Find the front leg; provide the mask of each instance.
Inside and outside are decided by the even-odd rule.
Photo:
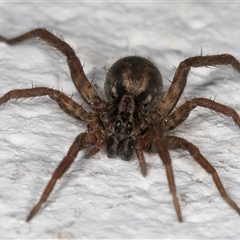
[[[104,101],[99,97],[97,93],[88,80],[83,70],[82,64],[79,59],[76,55],[74,50],[64,40],[57,37],[51,33],[47,29],[41,28],[37,28],[14,38],[8,39],[0,35],[0,42],[4,42],[10,45],[13,45],[22,42],[31,38],[39,38],[45,42],[58,49],[61,53],[67,57],[67,61],[70,71],[72,79],[78,91],[81,95],[86,101],[94,110],[98,110],[102,109],[105,105]]]
[[[75,118],[86,122],[86,121],[92,117],[93,113],[89,113],[84,110],[80,105],[60,91],[45,87],[35,87],[37,88],[25,89],[18,89],[12,90],[8,92],[0,98],[0,105],[2,105],[9,101],[11,99],[28,98],[33,97],[48,96],[52,99],[57,102],[61,109],[71,116]]]
[[[196,98],[188,100],[169,115],[163,122],[163,127],[164,131],[171,130],[175,128],[187,119],[191,111],[198,106],[210,109],[218,113],[224,114],[226,116],[231,117],[236,124],[240,127],[240,117],[236,111],[232,108],[216,102],[212,100],[204,98]]]
[[[191,67],[203,67],[223,65],[230,65],[240,73],[240,62],[236,58],[229,54],[222,54],[218,55],[198,56],[188,58],[180,63],[176,71],[171,85],[168,91],[163,97],[160,102],[157,108],[157,112],[160,117],[156,121],[160,121],[170,114],[170,113],[176,105],[183,92],[185,88],[188,75]]]

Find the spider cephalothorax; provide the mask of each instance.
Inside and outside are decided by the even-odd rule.
[[[105,82],[106,102],[101,99],[84,74],[83,68],[73,49],[62,39],[58,38],[45,29],[39,28],[28,32],[20,36],[10,39],[0,36],[0,41],[12,45],[34,37],[41,39],[57,49],[66,56],[72,79],[78,91],[86,102],[96,112],[87,112],[83,107],[60,91],[44,87],[37,87],[29,89],[16,89],[10,91],[0,98],[0,106],[11,99],[45,96],[48,96],[55,101],[63,111],[75,118],[88,123],[88,131],[79,134],[75,139],[68,152],[54,172],[39,201],[32,210],[27,218],[28,222],[38,211],[53,189],[57,181],[71,165],[81,149],[88,149],[84,157],[89,158],[105,146],[108,157],[115,157],[119,156],[124,160],[130,160],[135,152],[141,168],[142,174],[146,175],[147,170],[143,151],[153,151],[157,152],[166,168],[166,172],[174,205],[179,221],[183,220],[176,190],[169,149],[180,149],[188,151],[195,161],[199,163],[212,177],[223,199],[240,215],[240,210],[236,203],[228,196],[215,169],[199,151],[197,147],[183,138],[171,135],[171,131],[187,119],[191,111],[198,106],[207,108],[230,117],[240,128],[240,118],[235,110],[212,100],[204,98],[194,98],[188,100],[178,108],[174,109],[185,88],[187,77],[191,67],[201,67],[221,65],[230,65],[240,73],[240,64],[231,54],[226,54],[190,57],[179,64],[168,91],[162,97],[162,80],[160,72],[152,62],[142,57],[131,56],[120,59],[109,69]]]

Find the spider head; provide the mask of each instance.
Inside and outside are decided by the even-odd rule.
[[[134,142],[137,137],[143,134],[149,128],[150,120],[149,112],[155,109],[161,97],[162,91],[162,80],[160,72],[152,62],[144,58],[135,56],[131,56],[120,59],[112,65],[107,74],[105,85],[105,90],[108,101],[102,117],[102,122],[108,136],[106,153],[107,152],[108,157],[116,157],[118,154],[124,160],[130,160],[133,154],[134,148]]]

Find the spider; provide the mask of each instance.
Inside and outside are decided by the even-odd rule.
[[[124,160],[129,161],[135,153],[139,162],[142,174],[146,177],[147,169],[143,151],[150,152],[157,152],[166,168],[166,173],[178,221],[182,222],[182,215],[176,188],[169,150],[181,149],[188,151],[195,161],[201,165],[212,177],[223,199],[240,215],[240,209],[234,201],[228,196],[216,170],[200,152],[196,146],[185,139],[168,134],[186,120],[193,109],[197,107],[203,107],[228,116],[240,127],[240,117],[234,109],[206,98],[193,98],[188,100],[179,107],[174,109],[184,90],[189,72],[192,67],[202,67],[222,65],[230,65],[240,73],[240,63],[236,58],[229,54],[209,55],[205,56],[201,55],[188,58],[181,62],[177,68],[170,87],[166,93],[162,95],[162,78],[159,70],[150,60],[137,56],[129,56],[121,58],[113,64],[107,73],[104,87],[106,92],[107,102],[101,99],[85,75],[82,64],[72,48],[61,38],[57,37],[44,28],[37,28],[11,39],[0,36],[0,41],[13,45],[32,38],[39,38],[61,52],[66,57],[74,85],[87,104],[95,111],[87,112],[83,107],[60,91],[45,87],[35,87],[28,89],[16,89],[8,92],[0,98],[0,106],[12,99],[48,96],[56,102],[64,112],[77,119],[86,123],[88,127],[87,131],[79,134],[74,140],[67,153],[54,172],[40,199],[31,211],[26,220],[30,221],[48,198],[58,180],[72,164],[80,150],[86,149],[85,158],[89,158],[98,152],[101,148],[106,148],[106,153],[109,158],[120,157]]]

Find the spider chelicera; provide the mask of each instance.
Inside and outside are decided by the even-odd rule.
[[[162,97],[162,77],[157,67],[150,61],[145,58],[134,56],[130,56],[122,58],[113,64],[107,74],[105,82],[106,102],[101,99],[85,75],[83,67],[74,51],[64,40],[57,37],[44,28],[37,28],[10,40],[0,35],[0,41],[12,45],[33,38],[39,38],[57,49],[66,56],[72,79],[76,88],[86,102],[95,112],[87,112],[83,107],[60,91],[45,87],[36,87],[28,89],[19,89],[11,90],[0,98],[0,106],[11,99],[48,96],[56,102],[64,112],[79,120],[86,122],[88,126],[88,131],[79,134],[70,147],[67,153],[54,172],[39,201],[34,207],[28,216],[27,221],[31,220],[49,196],[57,181],[71,165],[80,150],[87,149],[85,158],[89,158],[105,146],[107,155],[109,158],[120,156],[123,160],[130,161],[135,151],[143,176],[147,173],[146,164],[143,152],[156,151],[165,165],[168,182],[178,220],[182,222],[182,216],[176,190],[169,149],[180,149],[188,151],[193,158],[211,175],[223,199],[240,214],[240,210],[236,203],[228,196],[215,169],[199,151],[196,146],[184,139],[170,134],[172,130],[185,121],[192,110],[198,106],[210,109],[230,117],[240,128],[240,117],[234,109],[206,98],[196,98],[190,99],[174,110],[184,90],[189,72],[192,67],[202,67],[222,65],[230,65],[240,73],[240,64],[235,57],[229,54],[198,56],[188,58],[181,62],[177,68],[170,87]]]

